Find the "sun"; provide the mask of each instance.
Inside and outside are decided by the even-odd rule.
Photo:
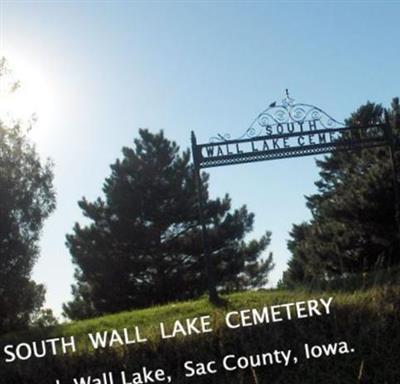
[[[31,127],[34,136],[38,137],[43,135],[46,127],[54,115],[54,97],[52,97],[51,84],[47,79],[43,69],[36,66],[28,61],[13,55],[8,54],[0,57],[0,120],[7,124],[19,123]]]

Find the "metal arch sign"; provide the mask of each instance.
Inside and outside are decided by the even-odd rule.
[[[207,143],[198,144],[193,131],[191,136],[199,205],[199,215],[202,232],[203,247],[206,264],[209,298],[211,302],[218,303],[219,299],[216,285],[215,270],[208,244],[207,226],[204,214],[204,195],[200,174],[200,169],[227,165],[322,154],[331,152],[335,150],[351,150],[384,146],[389,148],[392,165],[396,205],[396,220],[400,230],[400,192],[398,186],[396,159],[393,153],[397,146],[393,140],[392,127],[387,121],[383,124],[373,124],[366,126],[347,126],[333,118],[323,110],[313,105],[295,102],[286,89],[286,97],[280,104],[272,103],[269,107],[259,114],[242,136],[232,140],[229,134],[213,136]]]
[[[192,131],[192,149],[195,166],[199,168],[205,168],[267,160],[323,154],[337,149],[346,150],[375,147],[389,144],[388,135],[388,128],[386,124],[377,124],[366,126],[347,126],[333,118],[321,109],[313,105],[301,103],[295,103],[286,90],[287,97],[279,104],[272,103],[269,107],[259,114],[242,136],[236,139],[231,139],[229,134],[220,134],[210,139],[208,143],[198,144],[195,136]]]

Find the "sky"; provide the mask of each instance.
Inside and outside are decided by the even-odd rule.
[[[90,201],[100,196],[103,182],[110,172],[109,165],[121,156],[121,147],[131,145],[140,128],[148,128],[155,133],[161,129],[184,150],[190,146],[190,131],[195,132],[200,143],[219,133],[230,133],[232,138],[240,137],[258,114],[274,101],[283,99],[286,87],[295,101],[317,105],[341,122],[367,100],[389,105],[392,97],[399,96],[399,26],[400,2],[368,1],[329,2],[205,1],[45,1],[0,1],[0,56],[5,56],[21,81],[19,109],[36,114],[38,119],[30,134],[43,158],[50,157],[54,163],[57,209],[45,223],[41,240],[41,255],[34,269],[33,278],[47,287],[47,305],[60,315],[62,303],[69,300],[74,268],[65,243],[65,235],[71,232],[75,221],[85,223],[77,203],[85,195]],[[316,191],[314,183],[319,177],[314,157],[304,157],[209,169],[211,197],[217,197],[229,192],[235,208],[245,204],[255,215],[254,230],[249,238],[257,238],[267,230],[272,231],[272,241],[268,251],[272,251],[276,266],[270,277],[271,287],[279,280],[290,256],[286,246],[292,224],[311,219],[304,197]]]

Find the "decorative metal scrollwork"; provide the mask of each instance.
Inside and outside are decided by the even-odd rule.
[[[336,120],[323,110],[311,104],[299,103],[295,103],[295,100],[289,96],[288,90],[286,90],[286,96],[279,105],[275,102],[271,103],[267,109],[260,113],[243,134],[236,140],[249,139],[256,137],[265,135],[266,129],[289,124],[294,124],[298,126],[308,122],[312,122],[319,125],[319,129],[336,129],[345,127],[345,124]],[[220,134],[210,138],[210,142],[223,142],[231,139],[230,134]]]

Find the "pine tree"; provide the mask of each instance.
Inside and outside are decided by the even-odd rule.
[[[292,254],[288,269],[284,275],[284,281],[288,284],[348,275],[353,273],[366,272],[399,264],[399,235],[396,220],[394,187],[391,161],[388,147],[351,151],[336,151],[321,160],[317,160],[317,165],[320,169],[320,180],[315,183],[319,191],[307,198],[307,207],[311,210],[312,218],[310,222],[293,226],[288,247]],[[368,103],[360,107],[345,123],[349,126],[361,126],[389,122],[393,128],[400,127],[398,110],[399,102],[397,98],[393,100],[391,111],[387,111],[380,105]],[[396,136],[400,133],[395,131]]]
[[[63,306],[65,314],[71,318],[79,318],[197,297],[206,291],[205,263],[202,256],[201,230],[198,221],[198,205],[193,167],[188,150],[181,153],[177,144],[166,139],[163,133],[153,134],[146,130],[140,130],[140,138],[135,140],[134,148],[123,147],[123,157],[111,165],[111,175],[106,179],[103,187],[104,199],[99,198],[92,203],[83,198],[78,204],[91,223],[85,226],[75,225],[72,234],[67,235],[67,244],[76,267],[76,283],[73,287],[73,301]],[[206,202],[204,211],[208,229],[209,241],[219,289],[227,291],[259,287],[266,283],[268,272],[273,268],[271,255],[265,260],[259,258],[271,240],[268,232],[258,240],[247,242],[243,239],[253,229],[254,215],[248,212],[245,206],[232,211],[230,196],[213,200],[208,197],[208,175],[203,173],[201,179]]]

